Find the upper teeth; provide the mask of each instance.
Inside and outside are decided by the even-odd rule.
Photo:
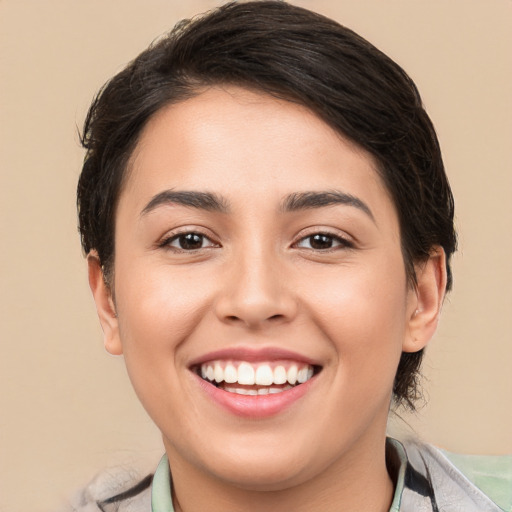
[[[201,376],[205,379],[219,383],[223,382],[230,383],[237,383],[243,385],[259,385],[264,386],[279,385],[287,383],[291,385],[303,383],[310,379],[313,375],[314,371],[312,365],[302,364],[285,364],[287,365],[279,364],[273,368],[268,363],[258,364],[252,364],[248,362],[241,362],[239,363],[215,361],[201,364]]]

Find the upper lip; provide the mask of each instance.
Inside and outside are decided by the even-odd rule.
[[[311,358],[295,352],[277,347],[241,347],[234,347],[221,349],[204,354],[194,359],[190,363],[190,367],[201,365],[203,363],[215,360],[236,360],[256,363],[259,362],[268,362],[280,360],[289,360],[314,366],[321,366],[319,362]]]

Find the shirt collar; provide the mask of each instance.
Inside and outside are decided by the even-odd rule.
[[[160,461],[153,477],[151,501],[152,512],[174,512],[172,501],[171,488],[171,477],[168,459],[165,454]]]
[[[401,503],[402,496],[405,485],[405,477],[408,459],[406,452],[402,444],[396,440],[388,437],[386,440],[386,464],[395,484],[395,491],[392,503],[389,512],[399,512]]]

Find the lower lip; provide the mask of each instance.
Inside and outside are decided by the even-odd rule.
[[[259,395],[243,395],[225,391],[209,383],[200,377],[196,375],[195,376],[201,388],[212,400],[232,413],[238,416],[249,418],[264,418],[276,415],[284,411],[301,398],[308,392],[316,378],[315,376],[304,383],[287,390],[275,394]]]

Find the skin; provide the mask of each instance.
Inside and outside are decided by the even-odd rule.
[[[378,174],[373,157],[339,135],[305,108],[261,94],[233,87],[208,89],[194,98],[162,109],[147,123],[130,162],[128,178],[120,195],[116,218],[114,279],[107,287],[95,251],[89,255],[89,276],[108,351],[125,357],[128,372],[140,400],[161,431],[172,470],[176,510],[186,511],[341,510],[387,511],[392,500],[393,486],[386,469],[384,455],[385,431],[395,372],[402,351],[417,351],[427,344],[436,328],[446,282],[443,250],[433,247],[431,259],[416,268],[418,285],[413,289],[407,285],[396,210]],[[190,363],[208,352],[235,347],[288,349],[314,361],[322,368],[303,397],[278,413],[264,418],[239,417],[216,404],[197,384],[197,376],[190,370]],[[348,203],[283,212],[282,203],[289,194],[336,190],[359,199],[370,211]],[[165,202],[144,211],[153,198],[165,190],[207,192],[221,196],[229,211],[213,211]],[[205,235],[197,250],[183,250],[175,234],[196,232]],[[312,246],[312,234],[327,233],[328,250]]]

